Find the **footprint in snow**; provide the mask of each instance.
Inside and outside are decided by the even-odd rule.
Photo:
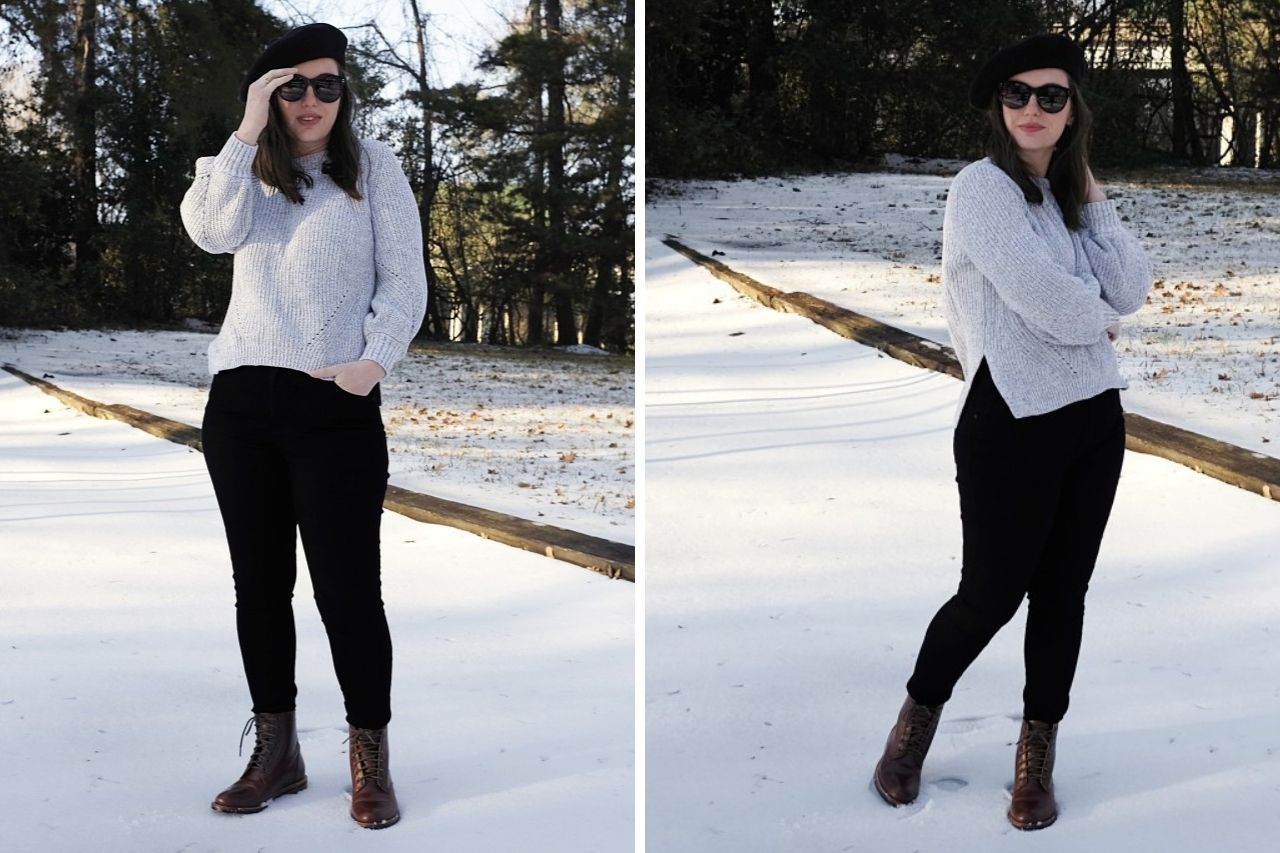
[[[949,719],[944,718],[939,725],[938,733],[951,735],[965,734],[993,727],[1005,727],[1009,721],[1021,721],[1021,714],[992,714]]]

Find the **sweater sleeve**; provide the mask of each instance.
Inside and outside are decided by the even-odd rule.
[[[1058,264],[1033,228],[1025,209],[1027,204],[1019,187],[997,167],[978,165],[963,170],[952,182],[946,209],[961,251],[991,285],[1010,310],[1019,315],[1031,330],[1053,344],[1086,345],[1097,343],[1109,325],[1118,319],[1118,313],[1103,299],[1100,283],[1094,276],[1077,277]]]
[[[1103,298],[1121,315],[1132,314],[1141,308],[1153,284],[1152,266],[1145,251],[1135,237],[1125,228],[1118,215],[1113,200],[1085,204],[1082,208],[1083,229],[1080,234],[1081,244],[1092,271],[1099,281]]]
[[[364,151],[369,160],[367,190],[373,226],[375,270],[375,287],[370,309],[364,321],[365,346],[361,358],[376,361],[389,375],[407,351],[409,344],[420,328],[426,310],[427,286],[424,262],[421,222],[416,200],[395,154],[382,142],[364,141]]]
[[[211,253],[233,253],[242,245],[251,228],[254,196],[259,192],[258,180],[251,170],[258,148],[241,142],[233,133],[217,156],[199,158],[196,163],[195,180],[185,195],[180,207],[182,220],[191,239],[202,249]]]

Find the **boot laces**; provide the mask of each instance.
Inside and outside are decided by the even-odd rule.
[[[366,783],[372,781],[385,790],[387,786],[385,777],[386,771],[386,754],[383,748],[383,741],[379,730],[352,728],[352,733],[348,739],[353,759],[356,767],[355,790],[363,788]]]
[[[1047,788],[1047,781],[1052,729],[1046,728],[1029,728],[1024,737],[1019,751],[1020,765],[1019,770],[1027,779],[1038,781]]]
[[[269,748],[276,736],[276,723],[274,719],[263,715],[255,715],[247,721],[242,732],[238,754],[242,756],[244,739],[251,729],[255,729],[255,745],[248,764],[248,768],[264,768],[267,763]]]
[[[903,752],[911,755],[923,761],[929,747],[932,736],[932,725],[938,710],[923,705],[915,704],[909,711],[905,724],[900,747]]]

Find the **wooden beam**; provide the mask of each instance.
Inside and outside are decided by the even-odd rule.
[[[533,521],[389,485],[384,503],[386,508],[418,521],[454,527],[509,546],[516,547],[596,571],[611,578],[635,581],[635,546],[628,545]],[[32,376],[7,363],[3,369],[72,407],[97,418],[117,420],[161,438],[202,451],[201,432],[199,428],[128,406],[101,403],[66,390],[44,379]]]
[[[661,242],[704,268],[746,296],[773,309],[806,317],[844,337],[874,348],[909,364],[963,379],[960,364],[952,349],[803,292],[784,292],[764,284],[690,248],[669,235]],[[1280,500],[1280,459],[1132,413],[1126,413],[1127,448],[1170,460],[1212,477],[1274,500]]]

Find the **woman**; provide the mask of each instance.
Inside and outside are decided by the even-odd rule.
[[[351,127],[353,105],[342,75],[347,39],[328,24],[311,24],[291,31],[269,45],[241,83],[244,119],[216,157],[201,158],[180,212],[189,235],[204,251],[235,254],[231,301],[223,327],[208,351],[212,384],[203,423],[203,450],[226,529],[235,586],[238,636],[253,706],[256,745],[243,776],[213,800],[212,808],[227,813],[258,813],[277,795],[301,791],[307,782],[297,737],[294,672],[295,638],[291,600],[295,577],[295,536],[300,535],[345,703],[352,782],[351,816],[364,827],[381,828],[397,822],[399,811],[388,768],[387,725],[390,719],[391,643],[380,590],[379,524],[389,470],[378,384],[404,356],[425,312],[426,284],[419,217],[414,196],[394,154],[383,143],[356,140]]]
[[[875,788],[892,806],[910,803],[918,794],[921,768],[945,703],[963,672],[1027,597],[1024,713],[1015,762],[1015,780],[1008,818],[1019,830],[1047,827],[1057,816],[1052,779],[1057,725],[1065,714],[1080,647],[1084,599],[1119,479],[1126,437],[1118,390],[1124,387],[1111,342],[1118,333],[1117,319],[1142,307],[1153,280],[1149,261],[1093,178],[1086,155],[1091,120],[1078,86],[1086,68],[1082,49],[1063,36],[1039,35],[1000,51],[981,69],[970,90],[971,105],[988,111],[992,129],[987,158],[962,169],[950,187],[944,222],[943,265],[949,327],[965,376],[954,439],[963,533],[963,564],[958,592],[937,613],[926,630],[906,699],[874,775]]]

